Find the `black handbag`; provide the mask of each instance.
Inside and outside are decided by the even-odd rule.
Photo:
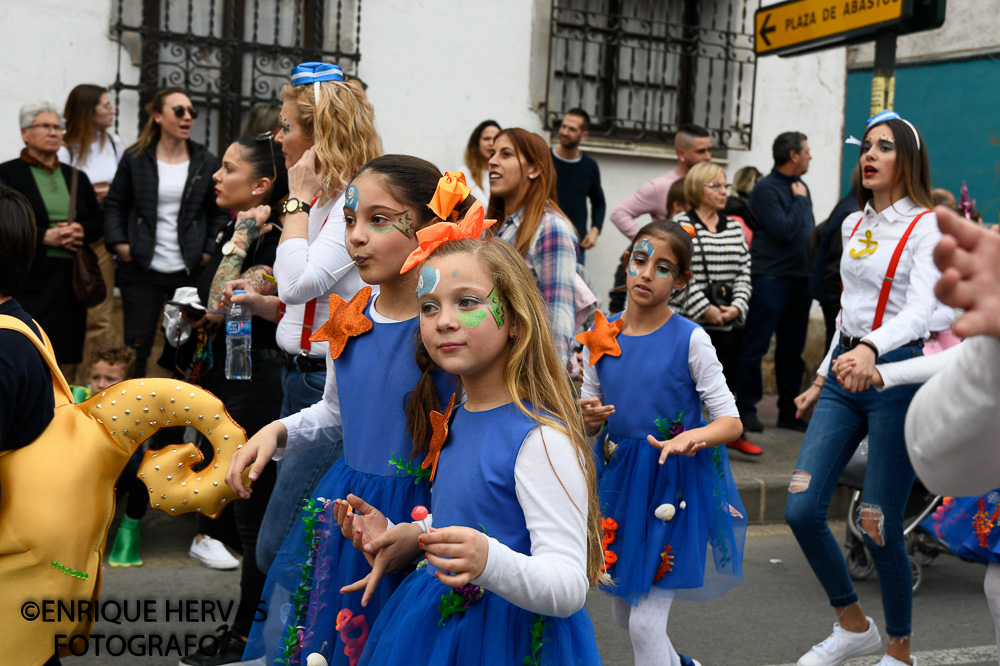
[[[94,307],[105,300],[107,293],[107,288],[101,272],[97,255],[88,243],[84,242],[73,255],[72,280],[74,294],[79,302],[86,308]],[[78,169],[72,169],[69,217],[71,221],[75,218],[78,187]]]
[[[703,294],[710,303],[717,307],[731,305],[733,298],[733,287],[731,283],[727,281],[718,281],[712,280],[709,271],[704,247],[699,239],[699,247],[706,279],[708,284],[702,290]],[[694,225],[695,235],[697,238],[697,227]]]

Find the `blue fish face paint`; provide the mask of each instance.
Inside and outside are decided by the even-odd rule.
[[[359,201],[358,189],[356,185],[352,184],[348,189],[345,195],[345,207],[355,212],[356,212]]]
[[[653,256],[653,247],[650,241],[646,238],[642,238],[635,242],[632,251],[627,269],[628,276],[636,277],[639,273],[639,269],[635,262],[635,255],[638,253],[644,253],[647,261],[651,261]]]
[[[440,271],[424,264],[421,270],[416,289],[416,293],[419,299],[427,294],[432,293],[440,281]]]

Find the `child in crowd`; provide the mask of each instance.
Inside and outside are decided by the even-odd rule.
[[[339,296],[330,296],[330,318],[311,338],[331,343],[324,399],[309,408],[264,427],[231,462],[226,482],[244,498],[253,491],[243,487],[239,475],[251,464],[250,478],[255,480],[277,450],[282,457],[344,438],[344,455],[319,482],[312,500],[286,539],[270,569],[264,593],[269,620],[254,624],[245,657],[285,658],[290,665],[304,663],[306,654],[319,651],[332,665],[353,663],[379,610],[404,576],[385,578],[368,607],[361,607],[361,593],[341,596],[341,587],[364,576],[370,568],[364,558],[336,528],[331,502],[322,498],[344,497],[352,491],[374,499],[394,522],[406,519],[414,505],[429,503],[429,481],[420,474],[419,465],[430,439],[429,412],[442,409],[440,397],[454,394],[456,382],[428,361],[413,363],[418,322],[418,274],[400,272],[409,254],[418,247],[416,232],[439,219],[426,203],[433,200],[441,174],[432,164],[412,156],[388,155],[368,161],[348,184],[344,204],[347,248],[364,282],[381,287],[375,298],[366,286],[346,304]],[[336,630],[341,614],[352,619],[353,632]]]
[[[637,664],[689,665],[699,663],[675,651],[665,631],[673,598],[709,600],[742,582],[742,557],[747,521],[729,466],[725,444],[741,434],[741,422],[710,338],[702,328],[671,311],[667,300],[690,279],[692,244],[688,231],[673,221],[653,221],[637,232],[628,261],[628,309],[608,321],[599,312],[592,330],[577,336],[585,346],[583,397],[579,402],[589,433],[601,431],[596,454],[606,462],[599,484],[607,570],[616,583],[606,590],[613,595],[613,619],[630,634]],[[703,424],[702,403],[706,405],[712,422]],[[712,561],[706,566],[706,545],[711,545]]]
[[[140,523],[149,505],[148,493],[136,474],[144,450],[139,449],[132,457],[118,479],[117,490],[128,495],[125,511],[108,558],[109,565],[113,567],[141,566],[143,562],[139,554],[140,540]],[[117,340],[107,339],[96,346],[90,358],[90,381],[89,394],[80,399],[75,389],[74,396],[78,402],[104,391],[109,387],[132,377],[135,361],[135,351]]]
[[[586,445],[571,389],[554,344],[544,304],[521,257],[502,240],[463,239],[445,243],[431,252],[421,268],[420,339],[436,365],[460,377],[467,399],[448,426],[451,409],[434,417],[435,430],[431,452],[424,461],[435,479],[430,518],[419,506],[413,516],[421,520],[397,525],[370,540],[387,522],[358,496],[346,500],[360,513],[341,515],[362,535],[361,544],[375,559],[372,584],[384,568],[424,553],[428,566],[411,574],[392,597],[372,629],[360,664],[600,664],[593,627],[584,605],[588,587],[601,577],[601,538],[594,464]]]

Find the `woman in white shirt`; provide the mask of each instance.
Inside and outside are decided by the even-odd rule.
[[[860,606],[840,548],[827,523],[827,508],[838,478],[862,438],[868,434],[870,445],[860,523],[878,572],[888,639],[887,653],[878,666],[910,664],[912,581],[903,535],[903,512],[915,477],[904,443],[904,416],[918,386],[901,386],[880,392],[871,387],[876,363],[889,363],[921,355],[936,303],[933,288],[939,274],[933,262],[933,250],[941,236],[931,204],[927,148],[918,130],[894,112],[886,111],[869,120],[861,147],[859,205],[864,209],[847,217],[842,228],[844,253],[840,262],[843,289],[838,329],[813,385],[795,400],[801,417],[814,411],[797,461],[786,504],[786,519],[838,616],[832,635],[805,654],[797,663],[801,666],[835,665],[851,657],[882,652],[882,639],[877,628]]]
[[[64,114],[66,125],[62,146],[57,153],[60,162],[71,165],[86,173],[94,188],[98,203],[102,204],[108,192],[124,150],[122,140],[111,129],[117,112],[110,100],[107,89],[93,84],[79,84],[70,92],[65,105]],[[113,294],[115,271],[112,257],[101,238],[91,244],[97,256],[102,275],[108,288],[106,298],[102,303],[87,310],[87,328],[83,356],[85,361],[89,359],[93,346],[111,331]],[[90,383],[88,363],[80,366],[76,380],[76,384],[85,385]]]
[[[280,417],[292,416],[321,399],[326,382],[328,343],[311,343],[308,336],[329,318],[329,296],[334,293],[349,301],[364,285],[345,246],[346,223],[344,215],[346,183],[365,162],[381,155],[381,142],[374,125],[374,112],[359,81],[347,80],[339,66],[322,63],[302,63],[292,69],[291,84],[284,86],[277,137],[289,172],[289,197],[285,205],[284,224],[273,269],[284,311],[276,333],[278,345],[284,352],[285,368],[282,377],[284,396]],[[317,483],[342,454],[342,442],[332,441],[330,446],[318,447],[281,463],[257,542],[257,565],[267,571],[297,516],[302,499],[310,496]]]

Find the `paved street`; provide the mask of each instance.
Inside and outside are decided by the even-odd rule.
[[[718,600],[707,604],[677,602],[671,613],[671,636],[680,650],[698,658],[704,666],[763,666],[793,664],[803,651],[829,634],[834,617],[787,527],[780,525],[751,526],[744,563],[745,584]],[[171,636],[210,634],[223,621],[221,616],[202,617],[200,606],[192,616],[180,619],[174,610],[169,622],[164,622],[167,601],[176,610],[179,600],[207,601],[227,607],[238,587],[238,571],[213,572],[188,559],[185,551],[195,528],[193,520],[153,515],[144,527],[146,565],[136,569],[105,569],[104,600],[154,600],[159,624],[130,624],[119,628],[102,622],[95,633],[158,634],[166,641]],[[922,666],[953,664],[995,666],[997,662],[992,622],[982,592],[983,567],[941,555],[925,570],[923,583],[915,598],[914,645]],[[611,620],[609,598],[595,592],[588,602],[606,665],[622,666],[634,663],[628,638]],[[127,663],[142,666],[174,665],[177,657],[97,657],[90,655],[63,662],[71,666]],[[857,584],[867,611],[882,626],[882,616],[875,579]],[[853,661],[851,666],[871,666],[877,659]],[[843,522],[836,526],[836,534],[843,534]]]

